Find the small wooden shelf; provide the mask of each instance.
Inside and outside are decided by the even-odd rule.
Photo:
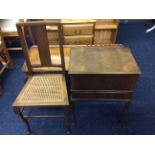
[[[14,51],[18,50],[22,50],[22,48],[20,47],[16,47],[14,46],[14,42],[20,43],[18,33],[16,27],[16,23],[21,21],[25,21],[24,20],[18,19],[1,19],[0,22],[0,28],[1,26],[3,36],[8,50]]]

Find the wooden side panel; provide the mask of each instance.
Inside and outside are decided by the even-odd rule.
[[[110,44],[111,42],[112,30],[97,30],[99,31],[95,31],[95,35],[94,44],[100,44],[105,43]]]
[[[134,89],[138,76],[139,75],[71,75],[71,82],[72,90],[109,90],[107,91],[116,90],[125,90],[132,91]]]

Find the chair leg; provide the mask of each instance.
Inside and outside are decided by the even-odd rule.
[[[27,119],[25,118],[20,110],[20,108],[16,108],[18,107],[14,108],[13,109],[15,113],[16,113],[26,126],[28,134],[31,134],[32,132],[31,127],[30,129],[30,125]]]
[[[64,120],[65,130],[66,134],[70,134],[71,133],[70,128],[70,126],[69,121],[70,123],[69,118],[69,106],[64,106]]]
[[[122,111],[120,114],[119,120],[118,120],[120,124],[123,120],[124,118],[124,117],[128,111],[130,107],[131,103],[131,101],[126,101]]]

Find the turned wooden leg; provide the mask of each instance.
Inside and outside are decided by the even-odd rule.
[[[75,103],[76,105],[75,101],[70,101],[70,107],[71,111],[70,109],[71,113],[71,114],[73,118],[73,124],[75,124],[76,126],[77,121],[75,107]]]
[[[1,85],[0,86],[0,97],[3,93],[3,89]]]
[[[69,121],[70,123],[69,118],[69,106],[64,106],[64,120],[65,130],[66,134],[70,134],[71,130],[70,132],[70,126]]]
[[[119,123],[123,121],[124,117],[128,111],[130,107],[131,103],[131,101],[126,101],[122,111],[120,114],[119,121]]]
[[[16,113],[26,126],[28,134],[31,134],[32,133],[29,122],[28,121],[23,115],[21,111],[20,112],[20,108],[15,107],[17,108],[14,107],[13,109],[15,113]]]

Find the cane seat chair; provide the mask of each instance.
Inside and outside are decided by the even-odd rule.
[[[9,68],[9,67],[14,69],[15,67],[15,66],[11,58],[5,45],[5,44],[4,40],[3,35],[0,27],[0,77],[2,75],[5,70],[5,69]],[[4,94],[3,93],[3,90],[1,84],[0,86],[0,95]]]
[[[37,22],[38,21],[34,22],[17,23],[17,28],[21,41],[25,57],[26,64],[28,68],[29,77],[26,83],[14,102],[13,105],[14,112],[18,115],[25,124],[29,133],[31,133],[31,130],[30,125],[28,121],[28,118],[46,118],[50,117],[59,118],[64,118],[66,133],[69,133],[68,114],[69,101],[68,100],[67,88],[65,74],[65,67],[63,47],[62,32],[62,27],[60,23],[42,22],[43,21]],[[52,60],[50,53],[49,45],[48,40],[47,33],[47,29],[46,29],[48,25],[55,26],[59,27],[58,28],[59,36],[59,45],[61,64],[55,64]],[[33,64],[30,60],[28,47],[23,29],[26,27],[30,27],[33,31],[34,36],[40,62],[39,64]],[[47,107],[60,107],[64,109],[64,115],[44,115],[40,116],[32,115],[33,114],[26,116],[22,113],[23,108],[31,108],[33,111],[33,108],[38,108],[38,107],[42,108]],[[34,72],[34,68],[50,68],[48,69],[49,73],[45,72],[36,73]],[[49,69],[51,68],[60,68],[60,71],[56,70],[56,71]]]

